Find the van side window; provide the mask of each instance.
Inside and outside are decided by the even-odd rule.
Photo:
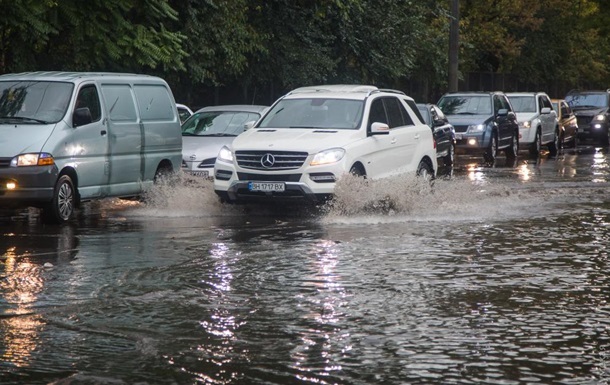
[[[110,121],[122,121],[133,122],[137,121],[137,117],[134,100],[131,92],[131,88],[129,85],[106,84],[102,85],[102,90],[108,110]]]
[[[167,88],[160,85],[149,85],[139,84],[134,86],[134,90],[138,101],[138,108],[142,121],[173,121],[176,117],[175,111],[172,107],[173,103]]]
[[[100,120],[101,116],[101,110],[99,98],[97,90],[94,85],[85,85],[79,92],[76,101],[76,108],[81,108],[85,107],[89,108],[93,122]]]

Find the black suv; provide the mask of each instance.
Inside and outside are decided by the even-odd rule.
[[[483,154],[485,161],[494,162],[499,150],[504,150],[508,159],[516,159],[519,143],[519,129],[515,112],[506,95],[502,92],[464,92],[448,93],[442,96],[438,103],[438,105],[455,129],[456,151],[471,154]]]
[[[610,144],[610,135],[609,131],[610,121],[610,90],[589,90],[587,91],[570,91],[565,98],[566,101],[572,109],[577,119],[579,138],[585,139],[588,138],[596,140],[600,142],[604,145]]]

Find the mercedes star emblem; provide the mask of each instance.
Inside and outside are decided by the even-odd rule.
[[[274,165],[275,161],[275,159],[273,155],[269,153],[266,154],[262,156],[260,161],[261,165],[265,168],[270,168]]]

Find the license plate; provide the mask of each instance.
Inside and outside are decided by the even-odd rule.
[[[207,171],[197,171],[195,172],[191,172],[191,175],[197,177],[201,177],[208,178],[209,176],[209,172]]]
[[[463,134],[461,133],[455,133],[455,139],[458,140],[462,140],[463,136]]]
[[[248,182],[248,191],[267,192],[285,192],[285,184],[282,182]]]

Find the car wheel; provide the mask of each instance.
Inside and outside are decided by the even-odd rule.
[[[540,130],[537,130],[534,142],[530,145],[529,151],[531,156],[538,157],[540,154],[541,149],[542,145],[542,141],[541,134]]]
[[[42,218],[43,222],[48,223],[59,224],[64,223],[72,219],[75,209],[77,201],[76,198],[76,192],[71,178],[67,175],[62,175],[58,180],[55,186],[51,202],[44,207]]]
[[[498,145],[496,133],[492,133],[492,137],[491,138],[490,143],[484,154],[484,158],[486,162],[492,163],[496,160],[498,148],[497,150]]]
[[[561,144],[559,133],[555,131],[553,142],[548,145],[549,153],[549,155],[553,157],[556,156],[559,151]]]
[[[364,171],[360,165],[353,165],[350,169],[349,173],[354,176],[366,178],[366,175]]]
[[[511,140],[509,147],[507,147],[505,151],[507,159],[511,159],[511,160],[516,158],[518,153],[518,145],[519,147],[518,140],[518,136],[516,132],[512,137]]]
[[[451,144],[448,150],[448,154],[443,158],[443,162],[445,166],[453,166],[455,158],[455,145],[453,144]]]
[[[430,164],[424,160],[421,160],[418,166],[416,175],[426,180],[430,180],[433,179],[434,170]]]

